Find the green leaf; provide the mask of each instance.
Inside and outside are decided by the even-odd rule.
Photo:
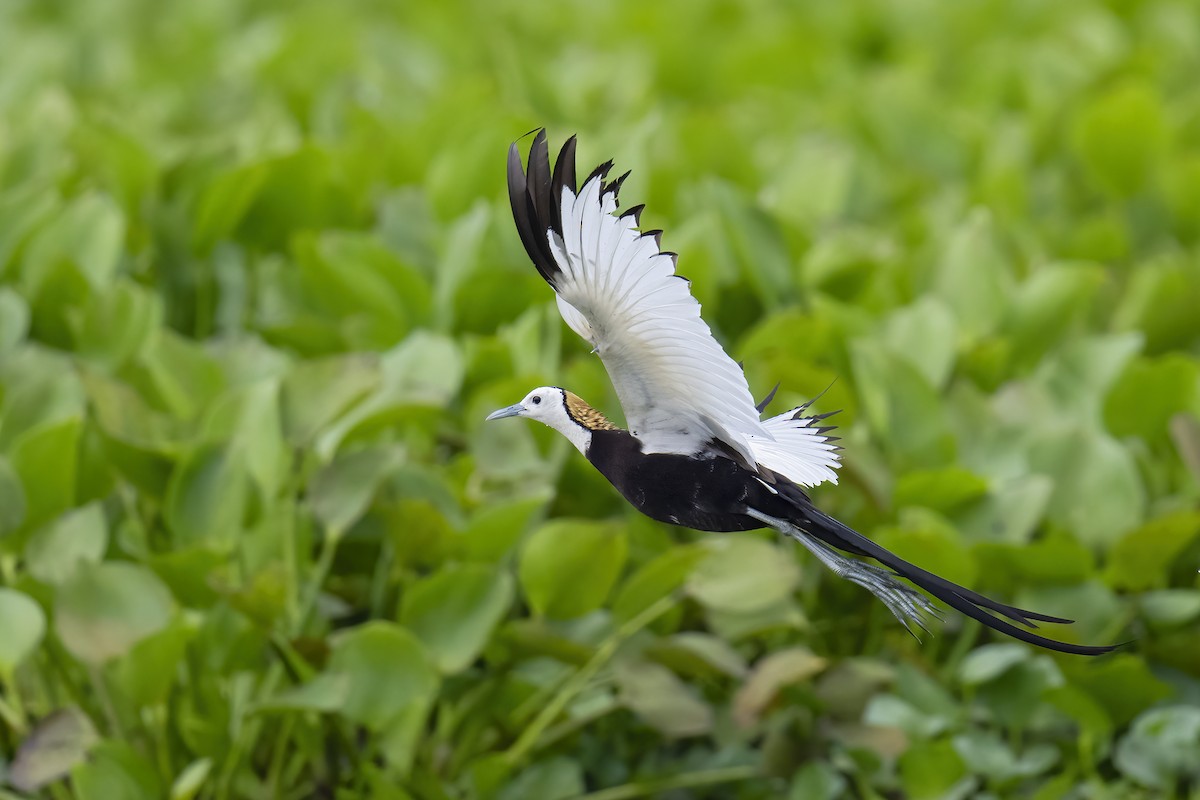
[[[390,623],[375,620],[340,634],[333,639],[333,653],[326,671],[328,676],[343,676],[348,685],[347,694],[337,710],[344,716],[377,732],[386,729],[411,705],[432,698],[436,693],[439,681],[437,672],[418,639],[406,630]]]
[[[113,798],[135,798],[139,800],[162,796],[165,788],[160,783],[159,774],[147,758],[130,744],[106,740],[101,742],[94,748],[86,762],[76,767],[72,772],[72,783],[81,800],[109,800]]]
[[[193,800],[204,787],[212,770],[213,762],[208,758],[200,758],[187,765],[177,776],[172,784],[170,795],[170,800]]]
[[[1136,331],[1145,338],[1145,350],[1147,354],[1160,354],[1173,348],[1185,348],[1200,335],[1200,320],[1194,312],[1200,305],[1200,269],[1184,258],[1168,257],[1135,265],[1112,318],[1113,329],[1123,331]]]
[[[38,531],[30,539],[25,548],[26,565],[31,575],[43,582],[58,586],[68,580],[80,564],[92,564],[100,561],[107,547],[108,541],[107,523],[102,509],[98,503],[91,503],[61,516]]]
[[[89,717],[76,707],[68,706],[54,711],[36,724],[30,734],[20,745],[9,769],[8,780],[19,791],[32,793],[68,774],[75,767],[84,761],[99,739]]]
[[[944,513],[950,512],[984,497],[988,491],[988,482],[965,468],[955,466],[938,469],[908,472],[900,476],[896,483],[893,498],[894,505],[902,507],[911,505],[922,506]]]
[[[959,679],[965,686],[976,686],[993,680],[1019,664],[1028,661],[1031,655],[1027,647],[1020,644],[1006,642],[981,646],[973,651],[964,659],[959,667]]]
[[[241,532],[248,491],[246,468],[240,453],[225,444],[205,445],[190,453],[176,469],[168,486],[164,515],[174,535],[177,546],[188,547],[203,543],[222,550],[232,547]]]
[[[34,525],[56,516],[74,506],[78,457],[78,445],[82,421],[77,418],[72,418],[39,429],[22,437],[13,449],[10,460],[14,470],[21,480],[24,487],[26,503],[26,525]]]
[[[513,599],[513,584],[509,574],[483,565],[461,565],[446,568],[413,584],[402,596],[399,620],[421,640],[443,673],[452,673],[464,670],[479,656],[499,621],[506,616]]]
[[[1093,177],[1110,191],[1120,195],[1132,195],[1146,184],[1155,163],[1164,153],[1167,131],[1161,96],[1154,87],[1141,82],[1128,81],[1117,85],[1095,98],[1081,109],[1075,123],[1074,136],[1076,153]]]
[[[641,661],[619,663],[616,672],[616,680],[620,690],[620,698],[623,705],[633,711],[642,721],[668,738],[678,738],[704,735],[712,730],[714,723],[713,709],[671,671],[659,665]]]
[[[125,234],[125,223],[119,207],[105,194],[85,193],[72,200],[54,220],[32,237],[25,251],[22,268],[27,295],[35,294],[51,276],[51,271],[61,260],[71,263],[94,290],[99,290],[111,284],[117,271]]]
[[[1148,664],[1141,658],[1132,654],[1118,653],[1109,656],[1102,660],[1063,663],[1063,669],[1072,684],[1088,694],[1109,716],[1113,724],[1119,727],[1127,724],[1146,708],[1171,695],[1171,688],[1152,673]]]
[[[1185,412],[1195,407],[1200,379],[1200,366],[1195,359],[1179,354],[1170,354],[1156,359],[1139,358],[1130,363],[1107,396],[1104,405],[1105,424],[1115,436],[1138,436],[1153,443],[1167,440],[1170,420],[1176,414]]]
[[[380,486],[403,461],[403,452],[394,446],[380,446],[341,454],[315,476],[310,484],[308,495],[315,516],[337,537],[345,533],[366,511]]]
[[[0,537],[12,532],[19,528],[26,515],[26,497],[20,478],[13,469],[8,459],[0,454]]]
[[[125,654],[140,641],[165,627],[173,612],[173,601],[167,589],[153,573],[138,565],[121,562],[107,562],[96,564],[80,564],[74,575],[57,589],[55,604],[55,630],[65,646],[74,656],[93,664],[100,664]]]
[[[0,287],[0,354],[10,350],[23,341],[28,333],[30,321],[30,310],[24,298],[7,287]]]
[[[1120,771],[1144,786],[1166,790],[1176,786],[1181,781],[1194,780],[1200,776],[1200,765],[1195,756],[1200,748],[1200,709],[1186,706],[1171,706],[1145,711],[1134,722],[1129,732],[1121,741],[1115,753],[1115,762]]]
[[[624,582],[613,600],[612,611],[618,620],[629,620],[665,596],[677,590],[687,579],[693,568],[709,555],[703,547],[691,545],[674,546],[643,565]]]
[[[940,739],[928,742],[915,742],[899,759],[898,766],[901,779],[906,795],[914,800],[934,800],[952,795],[951,790],[967,773],[967,768],[951,741]]]
[[[745,613],[767,608],[789,597],[799,582],[800,572],[791,553],[754,534],[734,533],[703,540],[707,555],[688,575],[686,586],[687,593],[709,609]]]
[[[42,640],[46,625],[45,615],[40,606],[26,595],[16,590],[0,587],[0,618],[3,622],[5,634],[0,639],[0,676],[11,676],[18,665],[32,654],[37,648]]]
[[[113,680],[126,698],[139,707],[149,706],[166,702],[172,688],[176,683],[178,670],[184,658],[186,649],[194,634],[194,630],[183,622],[175,621],[166,627],[141,639],[113,665]]]
[[[474,514],[459,535],[464,557],[473,561],[497,562],[504,558],[529,529],[535,518],[544,508],[551,496],[546,493],[528,498],[504,501],[485,507]]]
[[[975,210],[953,230],[939,259],[933,279],[932,292],[943,301],[957,320],[959,331],[968,339],[976,339],[995,330],[1004,315],[1007,302],[1013,290],[1012,269],[997,243],[991,216],[985,210]]]
[[[559,619],[575,618],[594,610],[604,602],[620,574],[627,555],[627,543],[624,529],[614,524],[558,519],[543,525],[529,538],[521,552],[519,563],[519,578],[526,598],[537,614]]]
[[[378,365],[374,360],[357,355],[303,362],[287,375],[283,383],[282,400],[284,430],[289,441],[299,446],[306,445],[349,408],[361,399],[379,383]]]
[[[793,684],[809,681],[823,671],[828,664],[827,660],[814,654],[806,648],[798,647],[775,652],[765,657],[754,665],[747,679],[735,695],[733,703],[733,717],[741,727],[746,728],[756,724],[784,688]]]
[[[1034,444],[1030,455],[1032,464],[1038,472],[1055,477],[1056,483],[1051,499],[1050,516],[1068,528],[1082,541],[1095,547],[1109,546],[1141,521],[1145,505],[1145,491],[1132,456],[1121,444],[1102,433],[1077,429],[1047,436]]]
[[[1110,553],[1105,577],[1108,584],[1117,590],[1138,591],[1165,587],[1172,563],[1200,534],[1200,511],[1179,511],[1150,521],[1125,535],[1114,544]]]
[[[121,280],[116,285],[94,294],[75,322],[74,333],[77,354],[107,370],[115,370],[140,353],[162,321],[163,309],[159,297],[142,287],[127,280]]]

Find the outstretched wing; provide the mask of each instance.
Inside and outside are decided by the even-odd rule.
[[[640,205],[617,215],[617,192],[624,177],[605,183],[612,162],[599,166],[576,192],[574,171],[575,139],[571,137],[562,148],[551,175],[545,131],[536,133],[525,172],[515,143],[509,151],[508,188],[518,232],[535,266],[555,290],[564,320],[598,352],[614,385],[632,434],[642,442],[644,453],[698,453],[717,445],[752,467],[756,463],[749,437],[774,438],[761,422],[742,370],[721,348],[700,316],[700,305],[691,294],[687,280],[675,274],[675,254],[660,251],[659,231],[639,232]]]
[[[825,429],[813,426],[814,417],[804,415],[804,407],[761,422],[742,369],[724,351],[700,316],[700,305],[690,293],[688,281],[675,273],[676,254],[660,250],[660,231],[638,231],[640,205],[617,214],[619,188],[628,173],[606,183],[612,162],[600,165],[576,191],[574,136],[565,142],[551,172],[545,131],[537,132],[524,170],[515,142],[508,153],[508,185],[513,214],[521,240],[538,271],[556,291],[558,308],[567,324],[593,346],[606,366],[632,432],[642,443],[644,452],[697,454],[714,448],[753,469],[761,465],[805,487],[836,479],[837,451]]]

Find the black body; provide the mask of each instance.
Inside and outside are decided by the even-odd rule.
[[[931,573],[903,559],[816,508],[802,488],[774,473],[755,473],[715,451],[698,457],[676,454],[643,454],[640,442],[626,430],[594,430],[586,457],[637,510],[656,520],[707,531],[720,532],[752,530],[766,527],[759,521],[744,514],[747,507],[788,522],[833,547],[860,556],[873,558],[941,601],[989,627],[1023,641],[1060,652],[1084,655],[1100,655],[1116,647],[1067,644],[1035,634],[987,612],[991,611],[1034,629],[1037,622],[1068,623],[1072,621],[1006,605]]]

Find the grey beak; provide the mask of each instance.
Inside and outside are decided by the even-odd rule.
[[[494,411],[486,417],[485,421],[490,421],[520,415],[525,409],[523,405],[519,403]]]

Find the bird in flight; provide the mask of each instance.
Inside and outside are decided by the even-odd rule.
[[[775,393],[756,405],[741,366],[727,355],[704,322],[688,281],[676,273],[676,254],[660,250],[661,231],[639,231],[640,205],[618,212],[618,193],[627,173],[610,181],[611,160],[597,167],[577,190],[574,136],[565,142],[551,171],[545,130],[537,131],[524,168],[516,142],[509,148],[507,173],[509,195],[518,234],[536,269],[555,291],[561,317],[599,355],[613,383],[630,429],[621,429],[571,391],[556,387],[536,387],[520,402],[489,414],[487,420],[527,416],[562,433],[636,509],[655,520],[707,531],[739,531],[771,527],[797,540],[836,574],[872,592],[915,635],[914,624],[926,630],[925,614],[939,615],[931,601],[899,577],[989,627],[1020,640],[1063,653],[1099,655],[1115,648],[1063,643],[1029,631],[1040,622],[1072,622],[1000,603],[912,564],[816,508],[805,489],[835,479],[840,453],[821,416],[809,412],[808,403],[763,421],[760,415]],[[887,569],[860,560],[869,556]]]

